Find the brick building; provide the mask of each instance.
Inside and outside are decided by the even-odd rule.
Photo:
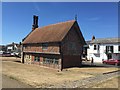
[[[78,25],[77,21],[73,20],[59,23],[46,26],[38,28],[38,17],[36,16],[34,16],[34,19],[32,31],[23,39],[22,46],[22,53],[21,62],[26,63],[32,64],[36,64],[48,67],[55,68],[61,70],[65,68],[72,67],[80,67],[82,62],[81,58],[83,46],[85,43],[84,37],[83,36]]]

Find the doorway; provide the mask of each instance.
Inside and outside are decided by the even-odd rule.
[[[107,54],[108,59],[112,59],[112,54]]]

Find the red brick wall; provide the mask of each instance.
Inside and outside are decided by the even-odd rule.
[[[74,28],[70,30],[63,42],[62,49],[63,55],[81,55],[82,51],[82,46],[84,45],[82,45],[77,32],[74,30]],[[71,44],[73,43],[74,44],[74,48],[71,48]]]
[[[45,50],[46,49],[42,49],[42,44],[38,44],[30,45],[23,45],[23,51],[27,51],[25,52],[29,51],[32,52],[37,52],[50,53],[59,53],[59,44],[55,43],[57,44],[54,43],[52,44],[48,44],[48,48]]]
[[[32,57],[32,61],[34,61],[34,57],[31,53]]]
[[[78,67],[81,66],[81,60],[82,62],[81,58],[82,50],[82,46],[83,46],[80,40],[80,38],[76,30],[77,29],[73,27],[68,33],[64,40],[63,40],[62,44],[62,48],[61,49],[63,53],[62,52],[63,56],[63,57],[62,65],[63,63],[62,67],[64,68],[69,67],[76,67],[74,66]],[[73,44],[74,47],[72,48],[71,44]]]
[[[77,55],[72,56],[74,55],[65,55],[63,56],[63,60],[62,65],[63,63],[63,68],[74,67],[80,67],[81,65],[81,57]]]

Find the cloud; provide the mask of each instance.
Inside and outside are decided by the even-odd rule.
[[[91,17],[93,18],[89,18],[88,20],[93,21],[97,21],[101,18],[97,17]]]

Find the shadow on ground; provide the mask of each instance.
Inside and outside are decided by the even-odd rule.
[[[92,68],[96,67],[94,68],[99,67],[101,68],[104,67],[102,68],[109,67],[107,68],[111,67],[115,67],[119,68],[120,66],[111,65],[105,64],[97,64],[99,65],[95,64],[97,65],[92,65],[82,64],[82,68],[86,68],[86,67],[90,68],[90,67]]]
[[[13,62],[21,63],[22,62],[17,60]]]

